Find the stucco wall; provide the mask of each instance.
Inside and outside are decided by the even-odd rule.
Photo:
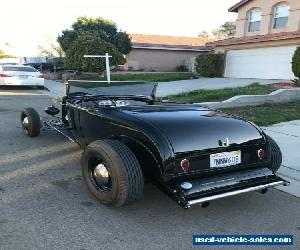
[[[124,69],[151,71],[153,70],[157,71],[161,71],[170,72],[175,70],[177,66],[184,65],[186,61],[200,54],[206,52],[184,51],[176,51],[144,49],[133,49],[127,56],[127,62]]]
[[[295,31],[300,31],[300,0],[289,0],[285,1],[277,0],[253,0],[243,6],[239,8],[237,22],[236,38],[237,37],[256,35],[264,35],[270,33],[284,32]],[[273,29],[273,23],[274,7],[280,3],[288,3],[290,7],[289,21],[287,27],[282,29]],[[250,10],[255,8],[260,8],[262,12],[261,28],[259,32],[248,32],[248,15]]]

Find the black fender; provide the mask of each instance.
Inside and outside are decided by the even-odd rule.
[[[137,158],[139,162],[144,174],[147,178],[151,178],[155,176],[157,177],[163,175],[163,166],[164,162],[161,156],[160,155],[159,150],[151,141],[147,140],[147,146],[145,143],[138,140],[125,135],[121,135],[119,136],[113,136],[109,139],[117,140],[125,144],[134,154]],[[150,148],[151,145],[151,150]]]

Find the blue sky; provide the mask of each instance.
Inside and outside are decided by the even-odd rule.
[[[0,41],[0,48],[7,50],[19,56],[34,56],[37,52],[37,45],[44,44],[49,40],[54,40],[58,33],[63,29],[68,28],[77,17],[85,15],[90,16],[101,16],[112,20],[118,24],[119,28],[130,33],[154,34],[184,36],[196,36],[202,30],[211,30],[216,28],[226,21],[235,20],[237,14],[233,13],[228,13],[227,9],[238,1],[236,0],[187,0],[183,1],[175,0],[153,0],[149,1],[141,0],[76,0],[54,0],[48,1],[28,0],[24,1],[20,0],[10,0],[1,2],[0,28],[1,32]],[[9,46],[4,45],[8,42]]]

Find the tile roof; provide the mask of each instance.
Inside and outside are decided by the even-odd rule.
[[[156,35],[134,34],[130,34],[131,40],[134,48],[141,48],[139,47],[148,48],[175,49],[198,50],[205,49],[205,44],[208,42],[212,41],[211,39],[207,39],[195,37],[184,37],[170,36]]]
[[[242,0],[240,1],[228,9],[229,12],[238,12],[238,9],[242,6],[252,0]]]
[[[296,31],[298,32],[285,32],[275,33],[264,35],[248,36],[236,38],[232,38],[218,41],[212,42],[207,43],[206,46],[211,47],[221,46],[232,45],[242,44],[251,43],[261,42],[274,41],[291,39],[300,38],[300,31]]]

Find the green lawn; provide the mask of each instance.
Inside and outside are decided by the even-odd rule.
[[[222,109],[223,112],[231,114],[237,115],[255,123],[260,126],[267,126],[272,125],[277,123],[300,119],[300,101],[294,101],[296,102],[283,103],[271,104],[267,104],[259,106],[251,107],[253,106],[245,107],[225,109]]]
[[[198,76],[192,73],[141,73],[139,74],[112,74],[111,76],[111,80],[114,81],[136,81],[155,82],[164,82],[181,80],[194,79],[198,78]],[[85,80],[97,80],[102,81],[107,79],[105,78],[93,75],[86,77],[85,75]]]
[[[275,90],[277,90],[271,85],[261,85],[258,83],[254,83],[250,85],[245,87],[231,88],[220,89],[214,90],[208,90],[202,89],[176,95],[172,95],[165,98],[169,100],[182,103],[196,103],[203,102],[218,101],[222,101],[230,98],[237,95],[255,95],[268,94]]]

